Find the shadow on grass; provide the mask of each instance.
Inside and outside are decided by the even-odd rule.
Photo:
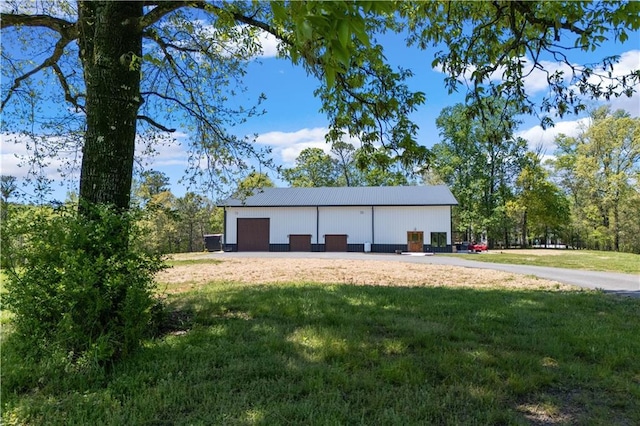
[[[134,357],[115,366],[111,373],[85,380],[67,378],[20,393],[4,388],[4,422],[14,418],[34,423],[61,424],[487,424],[560,424],[565,423],[640,424],[640,339],[639,302],[595,293],[558,293],[438,288],[406,288],[334,285],[239,286],[222,284],[171,299],[171,307],[193,318],[186,328],[147,343]],[[3,358],[3,377],[7,366]]]

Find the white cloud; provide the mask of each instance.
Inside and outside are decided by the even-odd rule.
[[[630,74],[632,71],[640,69],[640,50],[631,50],[620,55],[620,59],[618,63],[614,65],[614,68],[612,72],[612,77],[619,77]],[[631,97],[623,96],[612,98],[606,102],[610,105],[612,110],[622,109],[628,112],[631,116],[636,117],[640,116],[640,94],[637,92],[640,88],[636,87],[636,91]],[[590,77],[590,82],[595,83],[599,82],[598,77]]]
[[[0,157],[0,170],[3,175],[10,175],[20,179],[26,178],[30,173],[36,171],[46,178],[55,181],[60,182],[64,180],[61,171],[74,175],[78,173],[81,159],[80,151],[71,146],[60,147],[54,157],[48,157],[49,146],[60,145],[65,145],[66,139],[59,137],[50,137],[45,143],[41,140],[36,140],[37,144],[28,136],[19,134],[4,133],[0,136],[1,140]],[[37,164],[31,164],[30,160],[34,159],[36,151],[42,159],[37,162],[43,166],[40,170]]]
[[[272,147],[274,155],[279,156],[282,161],[285,165],[292,165],[302,150],[309,148],[319,148],[328,153],[330,150],[330,145],[325,142],[325,135],[329,129],[321,128],[306,128],[293,132],[272,131],[259,135],[256,141],[258,144],[265,145]]]
[[[526,77],[524,79],[525,90],[531,95],[539,93],[548,90],[549,84],[548,86],[547,75],[552,75],[557,71],[562,72],[565,79],[572,79],[572,74],[571,67],[565,63],[561,63],[548,61],[539,61],[539,65],[544,69],[544,71],[539,68],[534,66],[533,62],[528,58],[524,58],[525,65],[523,73]]]
[[[530,128],[516,133],[516,136],[524,139],[528,141],[528,147],[532,150],[542,147],[543,152],[547,154],[551,154],[556,150],[555,139],[558,135],[563,134],[567,136],[573,137],[577,136],[587,128],[590,122],[590,118],[582,118],[571,121],[565,121],[557,122],[554,127],[544,129],[539,125]]]
[[[278,49],[279,42],[276,37],[269,33],[261,31],[258,37],[258,42],[261,46],[262,53],[258,56],[266,58],[272,57],[276,57],[278,53]]]
[[[148,149],[149,143],[147,143],[143,137],[139,136],[136,141],[136,160],[146,168],[158,169],[163,167],[174,166],[182,166],[186,167],[188,164],[188,154],[185,146],[188,134],[180,132],[176,132],[165,138],[160,140],[154,139],[151,143],[151,149]]]
[[[188,165],[188,156],[183,142],[189,137],[184,133],[177,132],[165,140],[152,140],[152,150],[148,150],[143,137],[139,135],[136,140],[136,161],[145,168],[159,169],[176,165],[184,167]],[[11,175],[21,179],[26,178],[32,168],[29,164],[29,159],[34,159],[34,144],[28,136],[19,134],[5,134],[0,135],[1,140],[0,151],[0,172],[4,175]],[[81,151],[68,148],[59,152],[52,158],[44,158],[45,167],[41,170],[46,178],[58,182],[78,179],[82,155]],[[48,143],[54,144],[65,139],[59,137],[48,138]],[[73,171],[72,176],[63,177],[60,171]],[[42,154],[48,152],[42,143],[39,150]]]
[[[640,50],[631,50],[621,54],[618,63],[614,64],[611,73],[611,77],[615,78],[627,75],[636,70],[640,69]],[[588,81],[592,83],[597,83],[600,81],[598,76],[592,76]],[[608,71],[603,70],[602,68],[598,68],[593,71],[606,75]]]
[[[551,75],[558,71],[562,72],[565,79],[569,81],[573,78],[573,72],[570,65],[561,62],[542,60],[538,63],[545,71],[535,67],[530,57],[520,58],[524,63],[523,69],[525,90],[530,95],[535,95],[548,90],[547,73]],[[640,69],[640,50],[631,50],[621,54],[618,62],[614,64],[610,78],[607,71],[601,68],[594,68],[594,74],[588,79],[589,83],[596,84],[601,83],[604,87],[616,82],[611,79],[629,75],[632,71]],[[630,98],[625,96],[611,99],[612,109],[624,109],[634,116],[640,115],[640,97],[636,94]],[[476,67],[471,65],[466,69],[465,73],[461,76],[460,81],[469,82]],[[500,67],[488,77],[495,82],[502,80],[504,68]],[[443,73],[442,67],[438,66],[433,69],[438,72]],[[580,64],[573,64],[573,66],[581,68]]]
[[[640,117],[640,95],[637,91],[632,97],[622,96],[612,99],[606,103],[611,106],[611,110],[615,111],[619,109],[625,110],[627,112],[633,117]]]
[[[221,31],[213,25],[206,24],[201,21],[197,21],[202,27],[201,33],[209,40],[215,40],[215,45],[218,53],[224,56],[238,55],[245,47],[243,41],[237,38],[227,39],[229,37],[220,35]],[[255,32],[255,41],[258,47],[254,57],[268,58],[277,56],[279,41],[274,35],[260,29]],[[234,28],[239,33],[238,37],[244,38],[248,36],[247,25],[239,25]],[[175,43],[179,45],[187,43]]]

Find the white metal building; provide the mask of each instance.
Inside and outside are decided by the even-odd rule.
[[[272,188],[266,188],[243,200],[231,198],[220,204],[224,209],[224,246],[226,251],[370,251],[374,252],[417,251],[451,252],[452,226],[451,207],[458,204],[448,187],[441,186],[374,187]]]

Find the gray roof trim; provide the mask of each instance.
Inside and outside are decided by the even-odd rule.
[[[231,198],[225,200],[218,205],[221,207],[327,207],[350,206],[356,207],[371,206],[450,206],[459,204],[447,186],[443,185],[435,186],[408,186],[386,187],[333,187],[311,188],[266,188],[243,200]]]

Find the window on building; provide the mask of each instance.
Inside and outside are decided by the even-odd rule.
[[[434,247],[446,247],[447,243],[447,233],[445,232],[432,232],[431,235],[431,246]]]

